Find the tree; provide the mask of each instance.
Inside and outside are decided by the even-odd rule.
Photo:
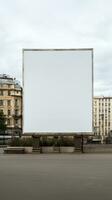
[[[4,114],[1,110],[0,112],[0,134],[3,134],[4,136],[6,129],[6,119]]]

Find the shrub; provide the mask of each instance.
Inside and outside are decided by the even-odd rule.
[[[41,137],[40,140],[40,146],[58,146],[56,147],[63,146],[74,146],[74,140],[73,138],[65,137],[58,137],[54,139],[53,137]],[[35,142],[33,138],[13,138],[10,143],[11,146],[32,146],[36,143],[36,139],[35,138]]]
[[[13,138],[10,143],[11,146],[32,146],[33,145],[33,141],[32,138]]]

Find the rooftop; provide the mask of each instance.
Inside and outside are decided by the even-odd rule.
[[[94,99],[112,99],[112,96],[95,96]]]
[[[18,88],[22,87],[21,86],[19,82],[20,81],[18,81],[14,78],[8,75],[4,74],[0,74],[0,84],[7,84],[14,85]]]

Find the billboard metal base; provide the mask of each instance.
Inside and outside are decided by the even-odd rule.
[[[84,141],[84,137],[87,137],[87,135],[83,136],[85,135],[76,135],[78,134],[74,135],[72,133],[72,135],[65,135],[67,134],[61,135],[53,135],[55,134],[51,135],[44,135],[34,134],[32,135],[31,135],[33,139],[33,152],[37,152],[40,153],[38,152],[42,153],[41,148],[42,150],[40,143],[40,142],[42,138],[46,138],[47,140],[47,137],[52,136],[53,143],[52,147],[53,145],[53,151],[59,153],[60,153],[61,142],[64,136],[70,137],[71,136],[74,138],[74,152],[79,152],[84,153],[84,147],[83,149]]]

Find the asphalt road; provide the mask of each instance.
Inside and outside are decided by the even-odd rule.
[[[0,154],[0,200],[76,200],[112,200],[112,154],[52,154],[30,155],[6,155]]]

